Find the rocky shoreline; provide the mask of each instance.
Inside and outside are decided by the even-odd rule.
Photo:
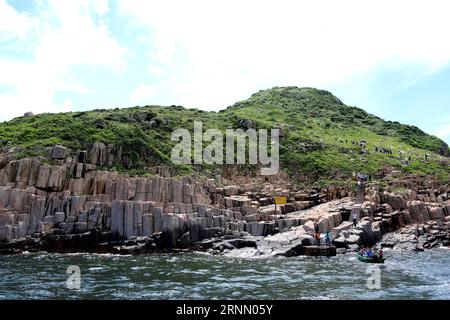
[[[240,235],[232,234],[206,239],[193,245],[179,242],[176,248],[168,248],[164,246],[163,233],[154,234],[150,237],[138,237],[127,240],[111,240],[111,234],[93,230],[82,234],[59,235],[45,234],[38,238],[26,238],[0,244],[0,255],[7,255],[29,253],[83,253],[129,255],[136,255],[160,253],[195,252],[202,252],[210,254],[244,258],[265,257],[293,257],[302,255],[315,256],[353,253],[359,250],[360,246],[356,243],[344,246],[340,245],[328,247],[324,246],[319,247],[315,246],[313,238],[294,230],[267,237],[255,237],[244,232]],[[417,231],[405,228],[402,232],[387,233],[376,246],[389,250],[404,250],[421,251],[444,247],[449,247],[450,234],[442,232],[419,235],[419,237],[411,237]],[[308,252],[312,248],[316,249],[314,253]],[[319,250],[329,249],[324,253]]]
[[[120,155],[120,149],[95,142],[85,150],[75,152],[59,145],[47,149],[47,157],[17,159],[15,150],[4,150],[0,155],[0,255],[28,251],[113,253],[120,254],[135,254],[179,250],[205,251],[215,254],[251,256],[295,256],[305,254],[305,248],[314,245],[313,235],[316,229],[323,233],[330,231],[338,254],[356,250],[360,246],[378,245],[384,248],[421,251],[450,244],[450,197],[449,188],[434,181],[415,176],[404,177],[393,171],[383,180],[387,187],[383,190],[375,183],[370,183],[363,189],[347,190],[333,187],[306,190],[276,189],[276,181],[260,182],[259,186],[237,185],[219,175],[213,178],[173,177],[168,169],[159,167],[149,169],[154,175],[147,177],[133,177],[115,171],[111,166]],[[274,195],[287,197],[287,205],[274,206]],[[358,225],[353,228],[350,219],[357,214]]]

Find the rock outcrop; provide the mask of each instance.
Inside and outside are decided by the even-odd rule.
[[[217,240],[219,249],[232,251],[233,248],[264,255],[278,255],[289,256],[301,254],[304,247],[311,243],[316,230],[321,233],[331,232],[334,246],[343,250],[352,250],[356,246],[370,246],[380,241],[385,234],[397,231],[396,236],[385,236],[383,242],[385,247],[394,247],[412,239],[417,248],[435,247],[435,243],[447,245],[450,214],[450,201],[448,189],[423,180],[390,181],[392,188],[409,187],[408,192],[396,193],[388,190],[381,192],[375,187],[371,188],[356,202],[354,194],[339,188],[329,187],[323,190],[299,190],[277,189],[268,183],[258,190],[230,184],[220,176],[195,180],[191,177],[171,177],[170,170],[160,167],[148,169],[149,176],[137,177],[115,171],[111,166],[124,160],[118,147],[93,142],[87,150],[75,152],[59,144],[47,149],[45,157],[16,159],[11,151],[0,154],[0,243],[30,243],[31,239],[46,239],[47,243],[61,242],[67,244],[76,242],[93,243],[94,239],[122,243],[132,241],[138,253],[149,248],[175,248],[206,247]],[[288,204],[275,206],[274,195],[286,196]],[[358,224],[354,228],[351,221],[354,214],[358,215]],[[411,226],[418,231],[413,233],[403,228]],[[98,235],[86,242],[86,234]],[[257,237],[254,241],[244,237]],[[234,243],[224,240],[237,239]],[[255,243],[248,248],[244,244]]]
[[[163,246],[168,248],[189,246],[208,238],[219,236],[229,232],[245,232],[255,236],[266,236],[291,227],[300,225],[300,220],[294,217],[286,217],[285,213],[306,207],[304,202],[296,202],[274,209],[273,200],[270,195],[253,192],[248,192],[237,186],[230,185],[218,187],[215,179],[195,181],[190,177],[170,177],[169,172],[158,167],[150,177],[131,177],[113,170],[108,171],[99,169],[105,165],[112,165],[115,161],[114,157],[120,155],[120,148],[110,147],[100,143],[93,143],[87,151],[74,152],[60,144],[46,150],[46,157],[15,159],[6,154],[2,159],[0,169],[0,241],[5,242],[46,235],[66,235],[82,234],[95,230],[111,234],[111,240],[123,241],[139,237],[149,237],[160,232]]]

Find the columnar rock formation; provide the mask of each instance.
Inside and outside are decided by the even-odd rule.
[[[281,228],[300,224],[299,220],[291,219],[286,220],[281,216],[281,212],[292,211],[313,205],[312,201],[295,202],[275,211],[270,198],[263,194],[244,194],[244,190],[234,186],[217,187],[215,179],[196,181],[189,177],[170,177],[167,171],[162,168],[155,170],[155,175],[147,177],[133,177],[113,171],[100,170],[101,166],[114,164],[114,157],[121,152],[116,148],[108,147],[100,143],[95,143],[86,151],[73,153],[68,149],[59,145],[47,150],[48,157],[16,159],[10,154],[3,154],[0,161],[0,241],[8,241],[50,232],[54,234],[73,234],[84,233],[95,228],[105,232],[111,232],[112,239],[129,239],[133,237],[146,236],[165,231],[168,246],[175,246],[181,237],[190,244],[206,238],[222,234],[227,230],[238,232],[245,231],[253,235],[263,236],[274,233],[276,227]]]
[[[225,235],[237,237],[247,234],[262,237],[269,236],[268,241],[273,243],[286,237],[270,238],[275,233],[286,231],[295,234],[281,251],[293,253],[292,247],[309,240],[317,228],[321,233],[332,231],[335,246],[346,248],[353,245],[367,245],[379,241],[384,233],[391,232],[408,225],[415,225],[418,233],[447,232],[450,220],[450,204],[447,189],[419,180],[393,181],[393,188],[407,188],[408,192],[396,193],[369,188],[362,204],[356,203],[346,190],[330,187],[324,190],[297,191],[276,189],[272,186],[260,191],[251,191],[239,186],[223,185],[225,181],[219,176],[214,179],[194,179],[190,177],[171,177],[168,168],[154,168],[148,171],[153,174],[146,177],[134,177],[112,170],[113,163],[123,162],[120,148],[95,142],[85,151],[75,152],[58,145],[48,149],[46,157],[16,159],[11,150],[0,155],[0,243],[31,237],[38,238],[43,235],[61,235],[84,234],[94,230],[103,234],[110,240],[124,240],[159,235],[164,248],[189,247],[203,240]],[[289,202],[282,206],[274,206],[273,195],[285,195]],[[358,228],[352,228],[350,221],[354,212],[358,215]]]

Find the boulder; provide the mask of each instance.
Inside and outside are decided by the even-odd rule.
[[[55,224],[54,220],[55,220],[53,215],[49,215],[51,216],[45,216],[42,222],[45,224],[43,225],[49,225],[53,226]]]
[[[65,220],[65,222],[75,223],[76,221],[76,217],[74,216],[67,216]]]
[[[51,158],[54,159],[66,159],[69,155],[69,149],[60,145],[55,145],[57,146],[54,146],[51,152]]]
[[[180,246],[182,248],[189,248],[191,244],[191,237],[190,232],[187,232],[181,236],[179,240]]]
[[[307,234],[314,235],[315,233],[315,223],[312,221],[307,221],[303,226],[304,229]]]
[[[65,234],[72,234],[74,229],[74,223],[72,222],[63,222],[59,224],[58,227],[64,235]]]
[[[333,245],[337,248],[348,248],[348,244],[345,237],[342,236],[337,238],[332,241]]]
[[[77,234],[84,233],[88,231],[88,223],[86,222],[77,222],[73,224],[73,233]]]
[[[320,234],[321,233],[326,233],[326,232],[331,230],[332,229],[332,225],[331,227],[329,220],[325,218],[321,218],[318,222],[318,226]]]
[[[80,214],[76,217],[76,221],[79,222],[87,222],[88,220],[88,214],[85,210],[84,212],[80,212]]]
[[[346,238],[345,239],[346,243],[350,245],[353,244],[359,244],[360,242],[360,236],[353,234],[350,235]]]

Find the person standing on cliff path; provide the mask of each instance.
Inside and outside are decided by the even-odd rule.
[[[353,213],[353,227],[356,227],[357,225],[357,217],[356,213]]]

